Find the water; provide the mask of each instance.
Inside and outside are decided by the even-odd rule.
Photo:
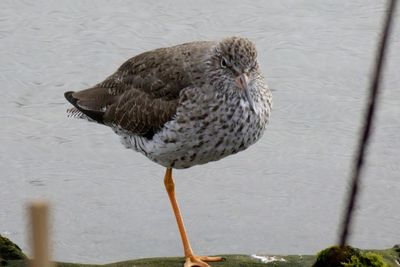
[[[274,109],[269,128],[261,141],[244,152],[214,163],[175,172],[177,193],[193,247],[198,254],[239,253],[313,253],[336,242],[339,222],[361,119],[376,41],[384,8],[384,1],[371,0],[345,1],[201,1],[9,1],[0,2],[0,140],[0,231],[29,251],[26,204],[29,200],[44,197],[52,202],[52,233],[55,260],[102,263],[141,257],[182,255],[180,239],[162,182],[164,169],[137,153],[124,149],[110,129],[83,121],[67,118],[65,111],[69,106],[63,98],[63,91],[91,86],[110,74],[129,57],[146,50],[194,40],[211,40],[233,35],[246,36],[255,42],[259,51],[259,61],[274,95]],[[351,243],[364,248],[388,248],[399,242],[400,140],[400,79],[397,71],[400,67],[400,20],[396,20],[374,134],[369,152]]]

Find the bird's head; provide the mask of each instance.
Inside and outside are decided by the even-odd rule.
[[[232,37],[224,39],[218,43],[211,58],[211,75],[210,80],[217,88],[221,88],[223,90],[227,90],[234,91],[234,93],[238,93],[242,96],[245,97],[249,104],[250,108],[254,111],[254,107],[253,100],[251,96],[251,88],[254,81],[260,74],[259,71],[259,67],[257,61],[257,52],[254,44],[247,39],[238,37]]]

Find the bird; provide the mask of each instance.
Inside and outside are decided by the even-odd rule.
[[[84,119],[110,127],[120,138],[123,145],[127,148],[139,152],[154,162],[166,168],[164,179],[164,184],[175,216],[182,242],[185,260],[184,267],[209,267],[208,262],[223,261],[221,257],[199,256],[193,252],[186,232],[175,194],[175,188],[172,173],[172,169],[183,169],[221,159],[246,149],[261,138],[269,122],[272,106],[272,94],[261,71],[257,56],[257,50],[255,44],[247,38],[232,36],[213,41],[196,41],[144,52],[127,60],[110,77],[86,90],[64,92],[64,97],[74,106],[67,110],[68,116]]]

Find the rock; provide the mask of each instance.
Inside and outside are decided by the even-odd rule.
[[[372,251],[356,249],[349,246],[340,247],[338,246],[334,246],[324,250],[319,253],[317,257],[317,261],[314,263],[313,267],[386,267],[393,266],[392,263],[396,261],[393,257],[393,252],[396,248],[391,249],[393,250],[379,251]]]
[[[346,263],[351,261],[351,257],[355,255],[357,256],[359,255],[359,251],[349,246],[345,246],[342,248],[338,246],[334,246],[329,248],[325,249],[318,253],[316,262],[314,263],[313,267],[343,267],[343,263]]]
[[[18,246],[11,241],[7,238],[0,235],[0,266],[5,266],[6,261],[11,260],[22,260],[27,259],[27,257]]]

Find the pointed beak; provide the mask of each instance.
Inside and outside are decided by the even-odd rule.
[[[249,104],[251,110],[254,112],[254,105],[253,100],[250,94],[248,87],[248,83],[249,79],[247,75],[243,73],[243,74],[240,75],[236,77],[235,82],[238,88],[242,89]]]

